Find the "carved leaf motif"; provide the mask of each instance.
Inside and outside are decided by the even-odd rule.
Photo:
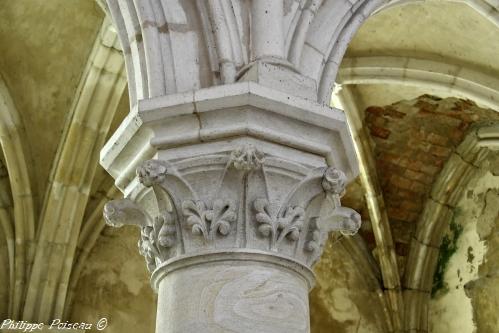
[[[254,201],[254,206],[257,212],[256,217],[257,222],[260,223],[258,229],[261,234],[266,237],[273,236],[274,232],[274,221],[271,217],[270,206],[269,208],[270,203],[265,199],[258,199]]]
[[[300,231],[303,226],[303,221],[305,214],[304,209],[298,206],[294,207],[288,207],[285,212],[283,217],[278,219],[278,227],[282,230],[279,239],[282,239],[283,237],[287,237],[291,240],[295,241],[298,240]]]
[[[218,199],[214,201],[213,208],[207,215],[207,219],[211,224],[210,229],[210,233],[215,233],[217,229],[219,233],[225,236],[229,234],[230,230],[231,223],[236,222],[237,216],[235,210],[235,205],[233,201],[227,200]]]
[[[305,214],[304,209],[298,206],[293,207],[291,206],[287,207],[280,217],[276,205],[272,204],[266,199],[259,198],[261,199],[256,199],[253,205],[257,213],[255,217],[257,222],[259,223],[258,230],[262,236],[271,238],[271,248],[275,250],[285,237],[292,241],[297,241],[303,226],[303,221]]]
[[[309,237],[310,237],[305,246],[305,250],[315,253],[320,253],[322,248],[324,244],[325,239],[324,234],[321,230],[317,218],[315,218],[310,221]]]
[[[156,263],[155,258],[160,258],[160,252],[156,246],[154,239],[154,230],[153,226],[146,226],[141,228],[141,238],[138,243],[139,249],[139,253],[145,257],[146,263],[149,271],[153,271],[156,267]]]
[[[149,271],[153,271],[156,267],[156,260],[162,261],[167,260],[169,256],[167,250],[175,245],[176,241],[176,234],[175,221],[174,216],[168,213],[163,213],[165,214],[156,217],[151,225],[148,225],[141,228],[141,238],[138,243],[139,249],[139,253],[145,257],[146,263]]]
[[[203,235],[206,239],[208,236],[207,232],[206,219],[206,207],[203,201],[199,201],[187,200],[182,203],[182,207],[183,213],[187,218],[186,222],[191,231],[195,235]]]
[[[218,231],[222,236],[227,236],[230,232],[232,223],[236,221],[237,215],[234,202],[230,200],[217,199],[213,203],[213,209],[207,209],[205,202],[199,201],[187,200],[182,203],[183,214],[187,217],[187,225],[191,230],[194,235],[202,235],[207,240],[212,240]]]
[[[312,239],[308,242],[305,249],[311,252],[315,252],[320,250],[321,246],[320,238],[321,234],[319,230],[314,230],[312,233]]]
[[[159,229],[158,236],[158,241],[161,246],[166,247],[171,247],[175,245],[176,241],[176,229],[174,221],[171,215],[167,215],[165,216],[160,216],[156,217],[157,223],[161,226],[155,230]]]

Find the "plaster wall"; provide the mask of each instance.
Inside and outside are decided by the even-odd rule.
[[[493,313],[497,313],[498,305],[496,300],[499,296],[499,289],[497,285],[497,277],[485,278],[492,266],[497,266],[498,257],[497,248],[497,237],[493,232],[497,226],[499,198],[499,177],[489,172],[483,172],[470,182],[454,212],[454,223],[463,227],[462,232],[457,241],[457,249],[448,262],[444,276],[444,288],[436,292],[430,304],[430,331],[434,333],[454,332],[471,333],[476,331],[481,332],[496,332],[499,327],[499,323]],[[468,292],[472,298],[468,297],[466,288]]]
[[[149,283],[149,276],[143,259],[137,250],[138,228],[124,228],[116,229],[107,227],[104,231],[88,259],[87,264],[80,278],[70,320],[74,322],[95,322],[101,318],[107,317],[109,325],[105,331],[111,333],[154,332],[156,316],[156,297]]]

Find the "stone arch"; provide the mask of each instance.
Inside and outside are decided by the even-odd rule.
[[[499,123],[476,124],[469,133],[451,156],[434,183],[430,196],[427,200],[412,239],[403,283],[405,304],[405,320],[407,329],[428,331],[428,305],[433,284],[433,279],[437,264],[440,246],[446,229],[451,223],[453,216],[453,212],[462,193],[467,184],[474,175],[480,172],[481,168],[487,167],[488,158],[494,154],[499,138]]]
[[[318,101],[324,103],[329,103],[341,62],[347,49],[348,45],[364,22],[372,15],[382,10],[387,9],[393,6],[419,2],[425,2],[420,0],[396,0],[392,1],[380,0],[358,0],[353,2],[347,1],[338,2],[337,6],[341,6],[341,11],[344,19],[337,26],[324,24],[319,21],[311,26],[311,36],[323,36],[318,45],[312,38],[307,39],[306,43],[308,47],[307,64],[305,64],[305,58],[302,60],[304,64],[301,69],[305,71],[318,82]],[[497,7],[489,3],[485,0],[466,0],[458,1],[448,0],[451,2],[461,2],[466,4],[491,21],[495,24],[499,26],[499,12]],[[327,6],[323,6],[320,10],[327,10]],[[332,36],[329,40],[326,38],[324,36]]]
[[[73,268],[79,254],[76,250],[85,212],[91,193],[92,183],[96,177],[98,150],[106,137],[126,86],[123,57],[117,46],[117,36],[109,21],[105,19],[102,24],[98,35],[93,45],[73,100],[59,146],[53,162],[48,186],[41,205],[36,247],[32,254],[31,272],[25,294],[23,313],[23,320],[40,321],[48,320],[52,316],[63,318],[68,289]]]
[[[100,0],[101,7],[111,15],[120,38],[126,61],[131,100],[133,106],[138,100],[238,81],[254,62],[260,60],[286,67],[313,80],[317,100],[328,105],[340,64],[350,41],[362,25],[371,15],[390,7],[419,1],[357,0],[353,1],[319,0],[300,1],[294,0],[281,0],[272,2],[256,1],[251,5],[242,1],[226,0],[220,2],[195,0],[189,1],[139,1],[133,0],[127,1],[109,0],[107,6]],[[498,9],[485,0],[467,0],[463,2],[499,26]],[[254,11],[262,11],[262,16],[255,15]]]
[[[21,308],[25,285],[29,271],[29,259],[30,253],[33,249],[31,246],[35,236],[34,206],[30,172],[28,168],[30,162],[30,155],[24,142],[25,138],[24,127],[18,111],[3,79],[0,76],[0,142],[5,160],[5,165],[7,170],[13,202],[13,213],[9,221],[1,223],[7,228],[3,232],[9,237],[14,237],[15,245],[10,247],[14,254],[8,254],[12,259],[10,263],[11,276],[10,281],[10,298],[9,313],[13,318],[17,318]]]
[[[485,120],[498,119],[495,112],[478,108],[473,102],[451,98],[444,100],[426,95],[414,100],[396,103],[385,108],[370,107],[366,110],[365,119],[352,98],[342,98],[340,106],[346,109],[359,158],[362,186],[364,190],[365,208],[356,208],[368,211],[373,230],[365,235],[376,255],[383,274],[384,291],[392,305],[400,306],[391,310],[392,320],[401,316],[399,323],[401,328],[407,318],[403,315],[404,305],[408,298],[403,299],[402,290],[405,286],[397,275],[389,272],[394,269],[404,273],[404,261],[410,249],[412,230],[422,212],[424,199],[431,190],[435,177],[440,171],[450,155],[461,143],[471,124]],[[372,150],[369,143],[374,140],[376,144],[376,151]],[[401,298],[400,302],[393,302],[394,294]],[[389,265],[392,257],[396,258],[395,264]],[[399,283],[397,288],[393,288],[394,282]],[[395,281],[386,279],[392,277]]]
[[[0,291],[0,315],[4,317],[8,316],[10,311],[9,306],[12,306],[13,293],[14,288],[10,287],[14,284],[15,276],[14,262],[15,246],[14,228],[11,215],[13,206],[10,185],[7,168],[4,166],[3,157],[0,160],[0,238],[3,242],[0,242],[0,264],[4,269],[0,276],[1,284],[7,287]]]
[[[455,64],[451,62],[441,62],[415,57],[396,57],[392,56],[382,57],[372,57],[360,57],[344,58],[337,77],[337,84],[397,84],[411,86],[421,86],[438,89],[449,93],[453,96],[472,100],[479,104],[499,111],[499,81],[495,77],[463,65]]]
[[[208,11],[205,1],[147,1],[108,1],[108,7],[119,35],[124,55],[127,69],[131,104],[133,105],[140,99],[153,97],[210,86],[215,79],[212,74],[212,70],[219,71],[214,43],[215,39],[208,16]],[[216,31],[219,36],[218,49],[232,49],[232,42],[226,28]],[[234,12],[230,13],[231,18],[226,18],[222,8],[212,5],[211,8],[220,25],[235,21]],[[208,55],[207,59],[200,56],[201,51]],[[220,59],[225,64],[233,59]],[[234,31],[238,31],[237,27],[232,26]]]
[[[391,7],[410,3],[425,2],[417,0],[406,0],[398,1],[357,1],[353,3],[336,3],[335,6],[344,6],[342,14],[344,19],[337,25],[320,24],[315,22],[310,26],[316,39],[316,45],[313,38],[305,42],[304,48],[308,50],[309,55],[303,58],[303,67],[299,67],[303,74],[313,77],[318,83],[318,101],[325,104],[329,103],[347,47],[358,30],[367,19],[378,12]],[[398,287],[405,287],[404,282],[400,280],[396,265],[394,265],[394,252],[383,250],[393,248],[391,237],[376,237],[377,247],[383,249],[379,258],[385,284],[396,286],[387,295],[391,302],[392,317],[395,327],[399,325],[409,327],[421,325],[412,318],[413,314],[404,312],[411,311],[413,307],[419,308],[423,301],[419,300],[409,302],[419,302],[420,304],[407,305],[407,297],[401,295]],[[477,0],[449,2],[463,2],[498,26],[497,8],[485,1]],[[489,106],[495,106],[494,93],[488,94],[496,88],[493,83],[488,83],[468,94],[478,98],[482,104]],[[375,182],[368,191],[370,196],[376,203],[374,213],[380,221],[383,221],[384,207],[383,199],[376,196],[379,185]],[[456,79],[467,80],[466,75],[469,69],[465,69],[465,75],[456,75]],[[333,45],[327,44],[325,39],[332,35]],[[458,87],[452,87],[453,91],[464,91]],[[386,225],[380,225],[379,229],[386,229]],[[322,20],[327,23],[327,18]]]

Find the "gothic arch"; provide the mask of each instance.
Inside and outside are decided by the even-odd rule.
[[[91,192],[92,183],[97,169],[98,151],[105,140],[118,105],[126,86],[123,59],[118,47],[117,36],[107,18],[103,23],[93,46],[69,112],[70,115],[54,160],[50,176],[48,189],[43,199],[37,235],[36,249],[30,258],[32,265],[23,308],[23,318],[27,320],[48,320],[52,315],[62,319],[74,261],[77,256],[76,250],[86,208]]]
[[[399,291],[406,285],[400,278],[393,249],[393,243],[386,214],[384,201],[372,162],[372,153],[366,142],[359,138],[366,139],[363,132],[361,119],[358,110],[347,114],[356,145],[357,154],[361,161],[361,177],[365,178],[363,185],[367,192],[370,215],[374,216],[373,230],[375,230],[376,246],[380,253],[379,258],[384,283],[391,308],[393,324],[396,330],[421,325],[414,317],[419,315],[418,319],[422,319],[427,323],[427,318],[420,309],[424,302],[416,297],[408,298]],[[318,28],[310,35],[317,36],[332,36],[334,46],[331,50],[323,37],[315,37],[320,40],[313,44],[313,38],[309,46],[305,42],[305,47],[311,55],[302,59],[307,59],[305,71],[319,82],[318,93],[318,101],[326,104],[330,102],[332,93],[336,82],[345,78],[359,81],[365,79],[361,74],[356,77],[348,77],[348,69],[346,75],[338,75],[347,47],[358,30],[367,19],[378,12],[391,7],[409,3],[424,2],[416,0],[407,0],[403,1],[358,1],[353,4],[335,4],[339,6],[349,6],[350,11],[344,9],[343,16],[350,16],[342,26],[338,25],[316,24]],[[489,80],[480,75],[475,75],[472,81],[468,75],[473,72],[469,67],[454,76],[459,83],[448,88],[454,92],[466,93],[488,106],[496,106],[495,99],[495,85]],[[471,1],[449,1],[465,3],[498,26],[497,9],[485,1]],[[414,79],[429,85],[434,84],[433,80],[438,74],[423,68],[413,68],[422,76],[414,75]],[[346,88],[342,94],[342,98],[348,109],[356,109],[354,98],[350,92]],[[365,59],[373,66],[383,67],[385,59],[372,57]],[[406,67],[402,74],[387,78],[400,82],[406,79]],[[367,75],[373,80],[384,79],[376,77],[379,73],[371,72]],[[466,84],[471,91],[465,91],[459,87],[460,83]],[[347,58],[347,68],[356,65],[355,61],[349,63]],[[338,29],[338,32],[330,33],[334,29]],[[384,72],[388,68],[384,68],[379,72]],[[413,312],[420,311],[418,315]]]
[[[405,315],[406,329],[421,330],[428,331],[428,304],[433,284],[433,279],[437,264],[441,242],[445,232],[453,218],[453,211],[469,181],[479,174],[482,168],[488,168],[488,158],[495,154],[499,138],[499,123],[478,124],[474,127],[451,156],[434,183],[430,196],[427,200],[423,211],[419,218],[416,231],[412,239],[403,283],[405,300]]]
[[[2,148],[9,179],[13,202],[13,213],[9,221],[2,221],[2,225],[5,227],[4,232],[8,237],[14,237],[15,245],[10,247],[13,252],[9,254],[11,275],[10,282],[10,298],[9,313],[14,319],[18,316],[21,308],[24,289],[29,271],[29,257],[32,250],[31,246],[35,236],[34,207],[30,172],[27,166],[31,163],[29,153],[24,142],[25,141],[24,126],[6,85],[0,76],[0,141]],[[1,216],[3,220],[7,216]]]
[[[441,62],[425,59],[421,57],[402,57],[386,56],[374,57],[356,57],[344,58],[336,80],[338,84],[396,84],[412,86],[422,86],[437,89],[448,92],[454,96],[470,99],[481,105],[499,111],[499,81],[493,76],[464,65],[455,64],[451,62]]]
[[[330,40],[321,39],[321,44],[314,43],[313,39],[307,40],[309,44],[310,54],[316,53],[316,57],[311,57],[307,59],[307,65],[310,69],[305,70],[318,81],[318,101],[325,103],[329,103],[334,86],[337,74],[348,45],[364,22],[372,15],[382,10],[387,9],[393,6],[402,5],[409,3],[426,2],[423,0],[395,0],[391,1],[383,0],[357,0],[352,3],[348,1],[343,1],[337,6],[343,6],[340,10],[342,11],[345,19],[338,26],[316,23],[317,29],[313,30],[313,36],[332,36]],[[485,0],[447,0],[450,2],[458,2],[466,4],[491,21],[495,24],[499,26],[499,12],[497,7]],[[324,10],[328,7],[323,6],[320,10]],[[334,28],[334,32],[330,30]]]
[[[0,260],[5,269],[1,277],[6,286],[0,295],[2,306],[0,309],[0,313],[5,316],[10,315],[12,303],[14,289],[12,286],[15,280],[15,268],[14,263],[15,247],[14,227],[12,217],[12,210],[13,206],[9,178],[7,168],[4,166],[3,157],[0,161],[0,238],[2,239],[0,251]]]
[[[252,20],[250,12],[261,9],[258,0],[251,6],[243,2],[230,0],[216,1],[197,1],[181,2],[177,0],[137,2],[133,0],[125,1],[110,0],[107,7],[115,23],[124,50],[130,87],[131,105],[135,104],[137,100],[237,81],[254,60],[264,59],[287,66],[316,81],[317,101],[328,104],[339,68],[348,44],[361,26],[370,16],[384,9],[421,0],[398,1],[374,0],[338,1],[334,0],[280,1],[265,10],[273,11],[265,17]],[[458,1],[463,2],[497,25],[499,21],[497,8],[485,0]],[[262,32],[277,30],[271,37],[267,36],[269,43],[264,47],[258,32],[259,27],[264,27]],[[285,10],[278,10],[279,2]],[[273,15],[273,22],[267,18]]]

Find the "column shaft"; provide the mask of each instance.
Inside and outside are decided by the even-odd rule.
[[[158,281],[158,303],[156,329],[156,333],[220,333],[227,332],[250,333],[309,333],[308,289],[310,284],[297,273],[281,265],[248,259],[242,260],[229,260],[188,265],[170,272]]]
[[[251,32],[252,46],[252,60],[257,60],[264,57],[269,57],[284,58],[284,42],[283,19],[283,0],[251,0],[252,8],[252,28]]]

